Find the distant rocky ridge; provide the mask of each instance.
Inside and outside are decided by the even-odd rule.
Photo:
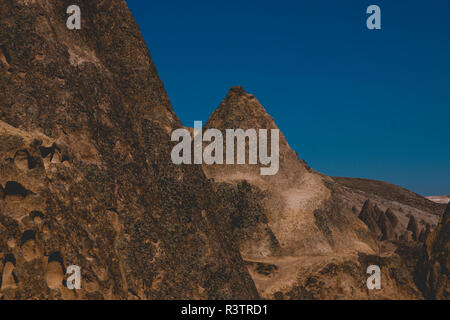
[[[448,196],[431,196],[427,197],[428,200],[441,204],[448,204],[450,201],[450,195],[446,195]]]
[[[358,178],[353,178],[333,177],[334,180],[346,188],[350,189],[353,193],[357,193],[362,195],[366,194],[375,199],[383,199],[382,201],[387,203],[391,201],[392,205],[396,203],[398,208],[406,209],[407,212],[409,208],[418,210],[432,214],[436,216],[440,216],[445,208],[444,204],[436,203],[418,194],[387,182]]]

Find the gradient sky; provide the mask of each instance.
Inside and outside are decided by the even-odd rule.
[[[246,0],[194,0],[151,1],[127,0],[128,4],[140,27],[177,114],[186,126],[193,126],[193,120],[206,120],[224,98],[231,86],[240,85],[255,96],[273,117],[293,149],[315,169],[333,176],[361,177],[388,181],[424,195],[450,194],[450,0],[397,1],[333,0],[286,1]],[[369,31],[366,27],[366,8],[372,4],[380,5],[382,13],[382,31]]]

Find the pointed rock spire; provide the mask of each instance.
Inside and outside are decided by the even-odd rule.
[[[411,215],[408,223],[407,230],[412,232],[413,240],[416,240],[417,242],[419,235],[419,230],[417,222],[414,216],[412,215]]]

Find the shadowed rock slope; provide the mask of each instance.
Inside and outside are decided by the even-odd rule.
[[[387,238],[393,237],[393,225],[399,222],[388,212],[381,212],[375,223],[383,226],[384,232],[380,229],[379,234],[374,234],[358,216],[363,203],[355,202],[348,193],[343,192],[343,187],[331,178],[312,170],[291,148],[280,131],[280,168],[278,174],[273,176],[260,176],[260,165],[202,165],[206,175],[215,180],[215,190],[219,193],[227,192],[234,201],[227,201],[229,216],[220,218],[232,222],[229,227],[254,280],[260,294],[263,298],[276,299],[419,299],[423,297],[415,285],[413,275],[402,258],[393,250],[383,251],[379,241],[385,233]],[[226,129],[279,129],[273,120],[253,95],[246,93],[242,87],[233,87],[206,124],[204,129],[217,128],[224,133]],[[367,267],[373,264],[379,265],[384,273],[383,291],[369,291],[366,285]]]
[[[237,249],[228,243],[214,216],[223,210],[212,191],[212,186],[199,167],[173,166],[170,160],[170,132],[181,125],[173,110],[141,35],[124,1],[114,0],[97,1],[81,0],[77,2],[82,11],[82,29],[71,31],[66,28],[66,10],[72,1],[18,0],[2,0],[0,6],[0,299],[179,299],[192,298],[215,299],[230,298],[251,299],[259,296]],[[80,266],[82,274],[82,290],[70,291],[63,286],[66,268],[73,264]]]
[[[446,210],[437,227],[426,240],[421,261],[417,269],[419,285],[423,290],[424,294],[427,299],[431,299],[450,300],[450,204],[448,204]]]

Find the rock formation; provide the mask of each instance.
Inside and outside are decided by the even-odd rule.
[[[114,0],[99,1],[81,0],[77,2],[82,11],[82,30],[67,30],[66,23],[68,2],[39,0],[31,1],[3,0],[0,4],[0,268],[1,281],[0,299],[175,299],[197,298],[208,299],[235,298],[248,299],[257,298],[258,294],[239,253],[217,223],[215,214],[221,211],[212,186],[199,167],[171,165],[170,157],[170,132],[181,125],[172,108],[138,28],[124,1]],[[69,291],[63,284],[67,267],[72,264],[81,267],[83,283],[81,291]]]
[[[395,215],[387,215],[374,203],[368,202],[361,215],[379,235],[374,235],[354,213],[354,201],[341,191],[342,187],[332,179],[311,169],[290,147],[282,133],[280,133],[280,169],[276,176],[260,176],[259,166],[246,165],[203,165],[203,171],[222,189],[234,190],[245,184],[247,192],[241,195],[253,200],[257,194],[258,201],[246,202],[247,208],[242,214],[245,218],[249,212],[259,212],[261,218],[255,219],[252,213],[253,229],[246,227],[241,231],[234,231],[235,238],[261,296],[270,299],[344,299],[421,298],[421,294],[415,286],[413,277],[401,257],[393,252],[380,257],[377,237],[394,238]],[[218,108],[213,113],[203,129],[217,128],[223,132],[227,129],[278,129],[274,121],[253,95],[246,93],[242,87],[233,87]],[[383,293],[369,292],[366,286],[366,270],[369,263],[382,264],[385,270],[396,270],[394,274],[403,274],[405,278],[387,277]],[[234,228],[244,224],[241,217],[233,223]],[[240,211],[233,208],[230,212]],[[235,203],[232,208],[238,207]]]
[[[418,266],[416,278],[420,288],[421,288],[424,293],[425,298],[430,299],[450,300],[450,205],[449,203],[436,229],[427,237],[423,250],[423,255],[421,261]]]
[[[0,299],[255,299],[260,297],[270,299],[418,299],[425,297],[448,299],[448,208],[436,231],[429,233],[437,222],[442,206],[402,188],[378,181],[330,177],[314,171],[291,148],[280,132],[280,169],[276,176],[260,176],[260,165],[174,165],[170,159],[172,130],[183,127],[173,109],[137,26],[123,0],[79,1],[83,19],[81,30],[67,30],[66,23],[68,2],[40,0],[27,1],[5,0],[0,3],[0,184]],[[233,87],[205,125],[205,129],[279,129],[274,121],[253,95],[247,94],[242,87]],[[383,291],[369,291],[366,286],[367,266],[377,264],[383,271]],[[82,290],[73,291],[65,287],[69,265],[79,265],[82,275]],[[413,275],[421,244],[408,239],[426,241],[422,262]]]
[[[418,241],[425,243],[427,238],[431,232],[431,228],[430,224],[427,224],[425,228],[421,231],[419,236]]]
[[[383,236],[383,233],[378,224],[379,220],[382,215],[384,215],[383,213],[378,207],[375,203],[373,203],[369,200],[367,200],[364,204],[359,215],[359,219],[361,219],[368,227],[371,232],[379,239]]]
[[[414,216],[411,215],[407,226],[407,230],[412,232],[413,241],[414,240],[418,240],[419,232],[419,228],[416,220]]]
[[[385,213],[390,222],[390,223],[394,229],[399,225],[399,220],[395,213],[389,208],[388,208]]]
[[[380,227],[380,231],[381,229],[382,236],[381,240],[391,240],[395,239],[395,234],[394,229],[390,221],[385,213],[382,213],[379,218],[378,220],[378,224]]]
[[[368,199],[364,204],[358,217],[364,222],[365,222],[369,229],[379,240],[383,241],[390,240],[394,240],[398,238],[399,228],[399,220],[394,212],[389,208],[384,212],[374,203]]]

